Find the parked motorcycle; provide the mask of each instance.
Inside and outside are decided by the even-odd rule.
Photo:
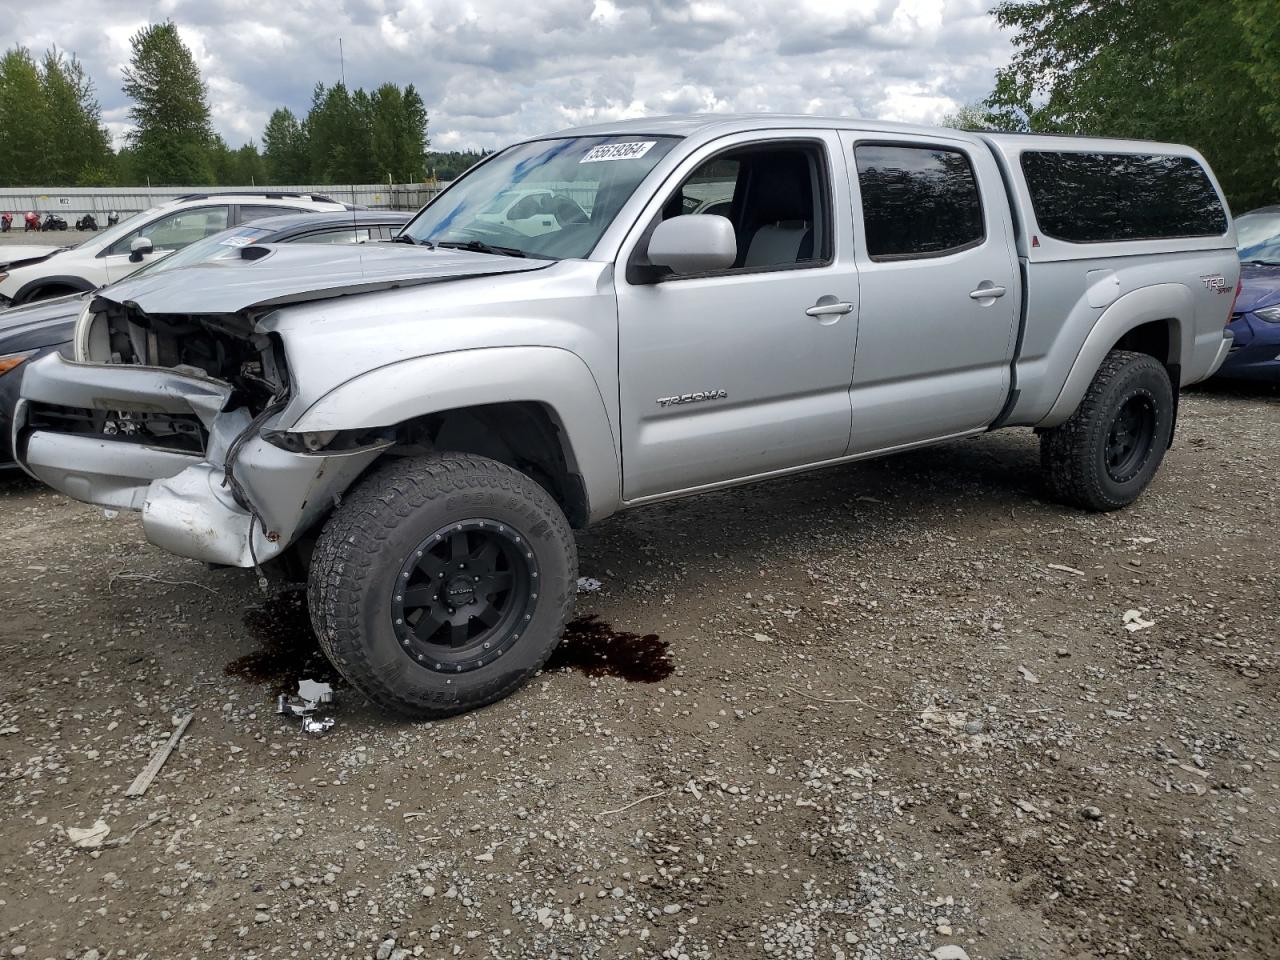
[[[81,230],[98,231],[98,226],[97,222],[92,214],[86,214],[75,222],[75,230]]]
[[[45,217],[40,229],[43,231],[59,230],[64,231],[68,229],[67,221],[59,215],[49,212]]]
[[[4,212],[0,217],[0,231],[5,233],[10,232],[12,226],[13,216],[10,212]]]
[[[27,211],[24,216],[24,232],[35,231],[40,231],[40,218],[38,214],[33,211]]]
[[[119,223],[120,219],[120,215],[118,211],[114,210],[108,211],[107,220],[108,226],[113,226]]]

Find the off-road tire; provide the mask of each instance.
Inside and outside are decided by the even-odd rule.
[[[444,453],[421,458],[392,458],[360,481],[331,516],[316,543],[308,580],[308,600],[313,624],[321,646],[333,665],[351,684],[384,711],[410,719],[439,718],[488,705],[511,694],[541,668],[558,643],[576,595],[577,549],[568,521],[547,491],[524,474],[491,459],[465,454]],[[520,529],[538,575],[528,620],[505,651],[490,662],[454,675],[420,665],[408,651],[392,620],[392,603],[400,571],[425,538],[453,523],[478,518]]]
[[[1150,355],[1118,350],[1107,354],[1076,411],[1065,423],[1041,433],[1041,467],[1051,494],[1062,502],[1095,511],[1112,511],[1131,504],[1151,482],[1161,463],[1171,435],[1174,412],[1174,393],[1166,368]],[[1118,480],[1108,468],[1108,446],[1113,425],[1129,401],[1151,405],[1154,414],[1150,436],[1146,439],[1132,476]]]

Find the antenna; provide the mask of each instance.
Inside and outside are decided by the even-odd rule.
[[[340,67],[340,74],[341,82],[345,90],[345,64],[343,50],[343,41],[341,37],[339,39]]]

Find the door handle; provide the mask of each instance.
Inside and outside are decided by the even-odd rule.
[[[806,309],[806,316],[817,318],[844,315],[853,311],[854,305],[850,302],[821,302]]]
[[[982,286],[970,292],[969,297],[974,300],[993,299],[1005,296],[1006,290],[1005,286],[992,285]]]

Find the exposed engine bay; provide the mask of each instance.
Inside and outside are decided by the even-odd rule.
[[[288,381],[277,342],[271,336],[253,333],[254,320],[242,314],[222,315],[148,315],[134,305],[95,297],[77,332],[77,359],[82,362],[169,368],[175,373],[218,380],[233,388],[225,409],[245,409],[254,417],[280,404],[288,393]],[[81,430],[104,433],[125,440],[200,453],[209,441],[207,427],[196,415],[149,410],[141,403],[138,409],[59,411],[38,408],[32,412],[37,420],[55,416],[63,419],[62,429],[69,429],[68,418],[85,420]]]
[[[201,375],[229,382],[241,396],[231,406],[245,405],[255,412],[287,390],[287,382],[274,341],[269,336],[253,333],[254,319],[241,314],[223,315],[148,315],[133,305],[116,303],[99,296],[89,306],[91,318],[83,335],[84,362],[137,364],[172,368],[177,372]]]

